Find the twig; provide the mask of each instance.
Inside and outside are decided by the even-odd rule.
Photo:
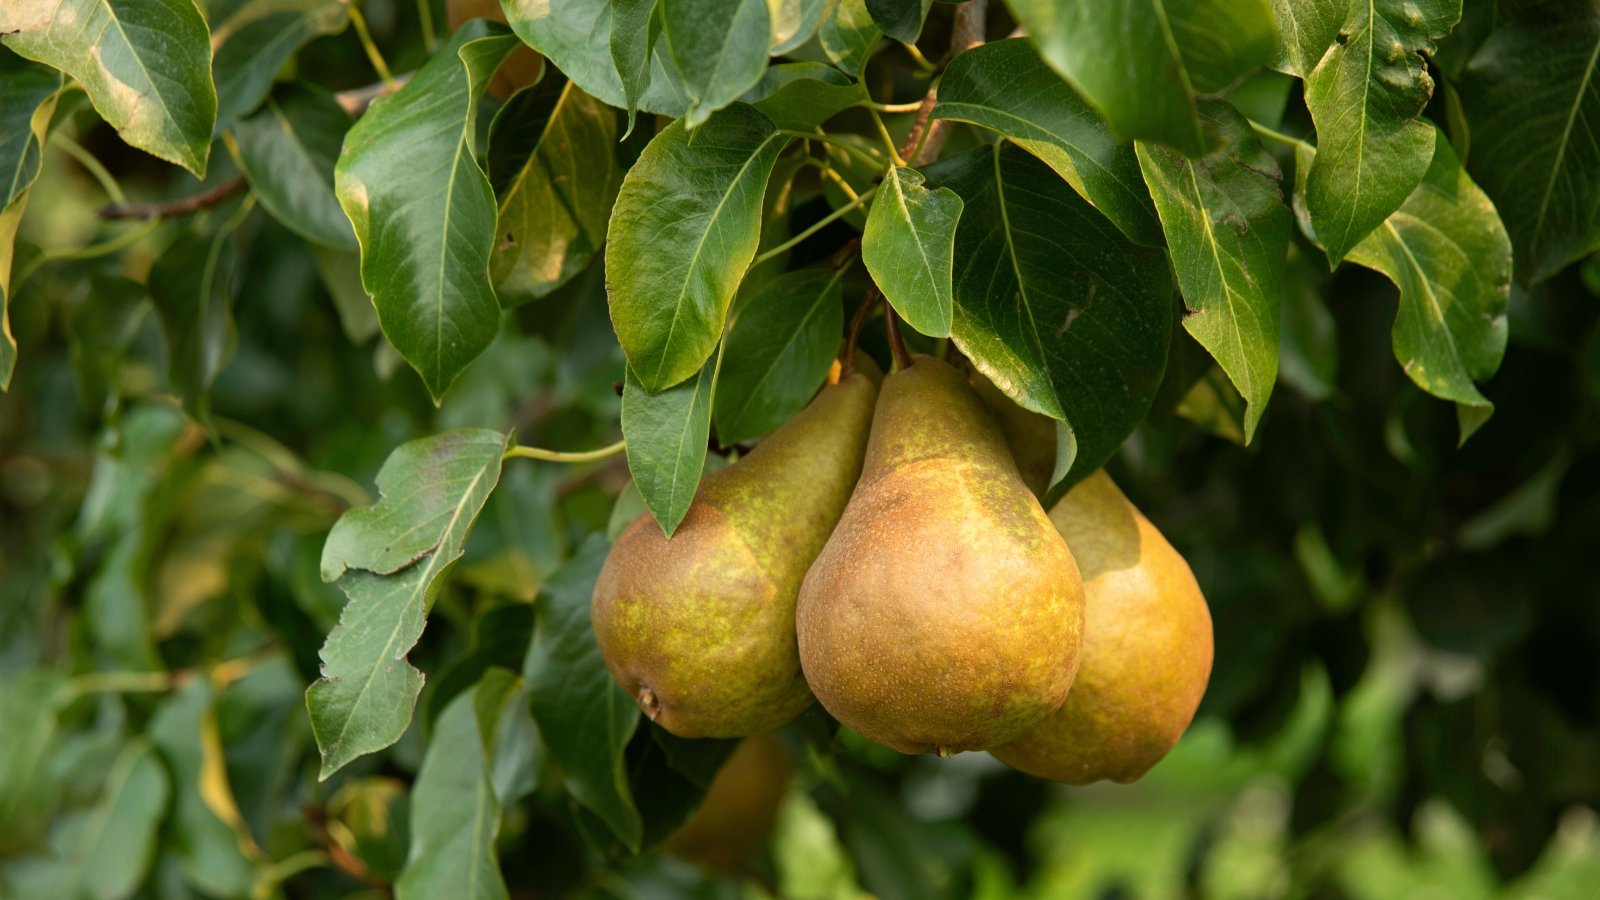
[[[841,356],[841,379],[851,374],[854,370],[853,359],[858,343],[860,334],[869,313],[881,296],[880,290],[873,284],[866,293],[851,321]]]
[[[937,157],[947,135],[950,124],[947,120],[935,120],[930,123],[930,115],[937,101],[937,82],[929,90],[918,109],[916,120],[899,155],[911,166],[923,166]],[[943,65],[960,53],[983,42],[987,0],[969,0],[958,8],[952,31],[950,48]]]
[[[555,451],[541,448],[518,445],[506,450],[504,458],[527,458],[545,461],[569,463],[579,463],[599,460],[621,453],[625,448],[625,441],[619,441],[613,444],[596,450],[571,452]]]
[[[412,72],[393,77],[392,81],[385,82],[381,81],[364,87],[351,89],[335,93],[335,99],[349,116],[358,117],[363,114],[373,101],[396,92],[410,80]]]
[[[244,175],[238,175],[201,193],[180,199],[149,203],[113,203],[102,208],[97,215],[104,220],[144,220],[164,218],[190,214],[216,205],[244,189],[248,185]]]

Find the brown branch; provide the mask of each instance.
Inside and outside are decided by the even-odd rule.
[[[951,122],[942,119],[930,121],[931,113],[937,101],[937,82],[928,91],[918,109],[915,122],[899,154],[911,166],[921,166],[937,158],[948,133]],[[960,53],[984,42],[984,28],[987,0],[968,0],[958,8],[952,30],[949,51],[940,68],[948,66],[950,60]]]
[[[97,215],[104,220],[143,220],[172,217],[190,214],[214,206],[244,189],[248,185],[244,175],[239,175],[198,194],[174,200],[146,203],[114,203],[102,208]]]
[[[885,302],[884,306],[885,314],[886,332],[893,361],[893,369],[897,371],[911,366],[912,360],[904,344],[899,328],[899,321],[894,311],[892,304]]]
[[[853,359],[861,331],[868,315],[882,295],[875,283],[869,288],[851,321],[840,359],[841,367],[841,380],[851,374],[854,370]]]

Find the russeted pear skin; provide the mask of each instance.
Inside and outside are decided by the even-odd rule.
[[[1049,515],[1069,544],[1081,569],[1088,601],[1081,667],[1063,708],[1023,737],[990,752],[1011,767],[1044,778],[1079,785],[1105,779],[1126,783],[1138,779],[1170,751],[1192,720],[1206,688],[1213,660],[1213,632],[1208,607],[1187,563],[1102,470],[1071,489]]]
[[[1019,736],[1060,706],[1073,680],[1083,624],[1083,591],[1072,555],[1033,495],[1024,487],[997,425],[962,375],[937,359],[923,356],[884,379],[860,481],[834,533],[804,580],[796,618],[801,660],[808,682],[828,712],[864,737],[906,753],[950,753],[993,746]]]
[[[646,512],[619,535],[598,577],[591,606],[596,638],[610,671],[650,718],[680,737],[742,737],[778,728],[813,702],[798,661],[794,626],[796,597],[805,574],[842,513],[860,470],[877,391],[871,379],[859,370],[822,389],[810,405],[735,463],[705,477],[686,515],[670,540]]]

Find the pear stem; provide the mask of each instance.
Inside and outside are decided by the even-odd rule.
[[[851,321],[841,356],[841,380],[854,372],[854,356],[862,328],[868,315],[882,294],[875,284],[869,288]]]
[[[504,458],[527,458],[546,461],[568,463],[588,462],[606,458],[621,452],[626,448],[625,440],[596,450],[571,452],[557,451],[534,447],[518,445],[506,450]]]
[[[912,366],[912,360],[904,344],[899,328],[899,320],[894,311],[892,304],[886,302],[884,306],[885,312],[885,324],[889,346],[893,360],[892,370],[897,371]]]

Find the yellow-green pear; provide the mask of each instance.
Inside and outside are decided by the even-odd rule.
[[[860,369],[825,387],[805,410],[767,437],[747,456],[705,477],[683,521],[669,540],[647,512],[620,534],[601,571],[591,602],[594,632],[608,667],[649,718],[681,737],[743,737],[779,727],[813,702],[798,661],[794,623],[796,597],[806,572],[841,515],[859,473],[877,391],[870,376]]]
[[[1059,711],[1021,738],[991,750],[998,759],[1023,772],[1076,785],[1106,779],[1125,783],[1138,779],[1172,748],[1192,720],[1207,685],[1213,660],[1213,633],[1208,607],[1187,563],[1102,470],[1071,489],[1049,514],[1072,550],[1080,568],[1086,593],[1087,617],[1081,663],[1072,691]]]
[[[865,737],[903,752],[950,753],[993,746],[1021,735],[1059,707],[1073,681],[1083,623],[1083,590],[1072,554],[1020,477],[998,426],[962,374],[937,359],[921,356],[884,379],[861,477],[834,533],[804,580],[796,620],[804,676],[829,713]]]
[[[740,743],[715,776],[701,804],[683,826],[664,842],[666,851],[709,870],[738,874],[759,856],[775,824],[793,774],[787,750],[776,736],[767,733],[751,736]]]
[[[1057,431],[1054,420],[1021,407],[980,372],[973,370],[971,382],[1001,428],[1023,481],[1037,497],[1044,498],[1056,465]]]

